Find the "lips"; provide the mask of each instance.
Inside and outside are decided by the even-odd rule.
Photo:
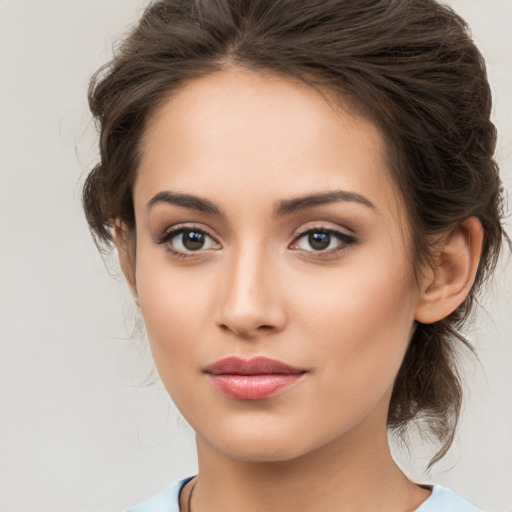
[[[249,360],[245,360],[234,357],[230,357],[218,361],[208,366],[203,370],[209,377],[214,387],[224,394],[233,398],[243,400],[263,400],[280,394],[294,385],[306,374],[306,370],[264,357],[257,357]]]

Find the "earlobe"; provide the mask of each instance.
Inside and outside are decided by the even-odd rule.
[[[433,268],[426,273],[422,282],[415,317],[416,321],[427,324],[438,321],[452,313],[465,299],[469,293],[476,277],[482,249],[483,237],[483,229],[479,220],[475,217],[470,217],[453,228],[440,243],[435,259]]]
[[[121,269],[126,279],[136,303],[138,298],[135,275],[135,259],[129,239],[130,235],[126,226],[123,222],[118,219],[114,220],[113,233],[113,238],[118,254]]]

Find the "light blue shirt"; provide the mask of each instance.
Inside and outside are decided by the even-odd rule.
[[[449,489],[438,485],[434,485],[431,496],[416,509],[412,512],[482,512]],[[180,512],[179,507],[179,494],[181,489],[192,477],[176,482],[151,499],[127,511],[128,512]]]

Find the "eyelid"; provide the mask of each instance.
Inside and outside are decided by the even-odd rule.
[[[344,238],[350,238],[355,240],[355,236],[353,230],[347,227],[343,227],[336,225],[334,225],[330,222],[324,222],[320,221],[318,222],[313,222],[303,225],[295,231],[293,235],[294,239],[295,239],[308,233],[317,231],[320,232],[332,233],[337,234]]]
[[[207,253],[222,247],[217,237],[211,234],[209,228],[201,226],[196,223],[179,223],[166,228],[159,234],[153,237],[154,244],[165,246],[165,249],[173,255],[185,258],[203,256]],[[306,253],[311,257],[321,258],[331,256],[347,249],[358,242],[355,236],[338,227],[332,227],[323,223],[317,223],[304,226],[295,231],[292,242],[288,246],[288,248]],[[172,238],[186,231],[194,231],[202,233],[213,241],[216,247],[212,248],[184,251],[178,250],[168,243]],[[324,250],[315,250],[307,251],[297,246],[300,239],[313,232],[318,232],[327,233],[337,238],[339,242],[336,247]],[[346,231],[352,231],[348,227]]]
[[[184,257],[191,257],[204,255],[207,252],[218,249],[221,245],[217,238],[210,233],[208,229],[196,224],[188,223],[181,223],[167,227],[161,234],[155,236],[153,240],[155,244],[165,246],[166,250],[175,256]],[[180,234],[188,231],[198,232],[205,235],[212,240],[217,247],[213,249],[200,249],[196,251],[181,251],[171,246],[168,242]]]
[[[341,251],[347,250],[351,246],[355,245],[358,242],[355,236],[346,232],[339,228],[329,227],[324,224],[316,224],[314,225],[308,225],[297,230],[293,236],[293,240],[289,246],[292,249],[308,253],[308,256],[320,258],[335,254]],[[315,251],[316,250],[306,251],[297,247],[299,240],[306,235],[307,235],[313,232],[327,233],[335,236],[339,240],[339,244],[335,248]]]
[[[204,233],[212,238],[216,240],[215,236],[211,234],[211,229],[207,226],[202,225],[202,223],[192,222],[180,222],[170,225],[166,225],[164,229],[159,230],[159,234],[156,234],[153,238],[156,244],[160,240],[167,237],[172,234],[176,234],[177,232],[190,230],[191,231],[198,231]]]

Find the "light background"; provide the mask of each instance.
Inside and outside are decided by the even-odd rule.
[[[145,341],[131,341],[134,309],[120,275],[109,275],[91,240],[79,205],[80,180],[96,159],[95,133],[85,104],[88,77],[110,57],[112,43],[141,12],[144,0],[113,0],[41,1],[0,0],[0,512],[85,511],[120,511],[147,498],[175,480],[195,472],[193,434],[179,418],[159,384],[140,386],[152,369]],[[419,480],[446,484],[480,507],[493,512],[512,511],[512,322],[512,263],[502,264],[497,277],[470,337],[478,348],[482,366],[469,362],[466,371],[469,394],[458,437],[451,452],[429,477],[423,476],[419,465],[410,464],[410,473]],[[455,0],[448,2],[470,22],[476,40],[487,59],[495,97],[495,119],[501,135],[498,155],[507,189],[512,190],[512,38],[512,2],[508,0]]]

